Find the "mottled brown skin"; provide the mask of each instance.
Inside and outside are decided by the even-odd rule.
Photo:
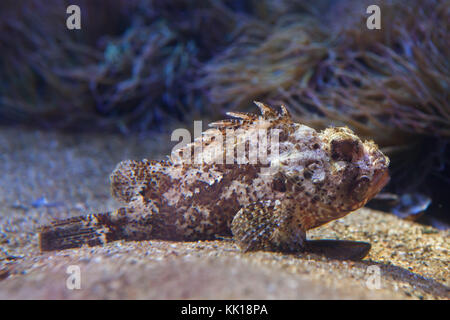
[[[123,208],[111,213],[89,215],[57,222],[41,229],[41,250],[53,250],[88,245],[97,245],[120,239],[133,240],[156,239],[179,240],[200,240],[232,235],[243,250],[280,250],[284,251],[319,250],[337,243],[306,241],[306,231],[343,216],[361,207],[381,190],[388,180],[388,169],[389,160],[372,141],[362,142],[349,128],[329,128],[321,132],[300,124],[294,123],[285,107],[278,112],[261,103],[256,103],[261,111],[261,115],[238,113],[228,113],[235,118],[210,124],[213,128],[206,131],[192,143],[176,151],[168,161],[122,161],[111,175],[111,185],[113,197],[125,204]],[[248,156],[255,139],[255,130],[279,130],[279,153],[269,144],[267,161],[249,162],[249,158],[234,159],[232,164],[224,164],[227,154],[236,155],[238,148],[244,148]],[[237,138],[231,145],[217,139],[217,133],[225,137],[230,130],[237,132]],[[210,155],[206,160],[199,157]]]

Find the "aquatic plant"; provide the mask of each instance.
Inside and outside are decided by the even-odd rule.
[[[118,22],[126,19],[126,12],[121,12],[126,6],[127,1],[118,1],[104,9],[98,1],[77,1],[84,9],[84,28],[90,32],[69,32],[65,26],[67,1],[49,1],[45,2],[33,0],[22,6],[18,6],[16,1],[5,0],[0,4],[0,49],[2,53],[0,59],[0,118],[2,123],[39,123],[44,126],[57,127],[66,127],[69,123],[84,122],[88,126],[99,120],[85,84],[75,79],[92,73],[92,66],[102,60],[102,51],[94,46],[99,37],[104,34],[117,34],[122,32]],[[68,73],[73,74],[72,78],[63,77]],[[133,6],[130,1],[128,7]]]
[[[65,26],[67,1],[52,0],[44,2],[33,0],[25,6],[18,8],[13,1],[2,2],[0,12],[0,48],[2,55],[0,62],[0,123],[26,123],[53,128],[93,130],[145,130],[154,129],[171,119],[183,120],[185,115],[199,113],[204,107],[195,89],[190,87],[200,62],[209,58],[227,42],[226,34],[234,30],[237,20],[232,11],[218,2],[210,0],[200,3],[190,0],[179,0],[171,2],[153,0],[116,1],[110,4],[99,1],[71,1],[82,8],[82,30],[70,32]],[[213,21],[215,28],[207,28]]]

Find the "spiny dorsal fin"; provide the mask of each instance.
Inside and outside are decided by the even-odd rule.
[[[273,109],[267,105],[263,103],[255,101],[253,102],[258,106],[261,111],[263,117],[268,120],[273,119],[279,119],[284,120],[288,122],[292,122],[292,119],[290,114],[286,107],[287,106],[281,105],[280,108],[280,112],[278,112]]]
[[[229,116],[240,119],[245,120],[252,121],[257,119],[257,115],[251,113],[237,112],[227,112],[226,114]]]
[[[281,113],[280,111],[281,118],[286,119],[284,120],[292,121],[291,115],[287,108],[285,107],[287,106],[281,105],[280,107],[281,109]]]
[[[264,119],[266,119],[277,118],[277,114],[272,108],[265,104],[257,101],[254,101],[254,102],[258,107]]]
[[[258,119],[258,115],[250,113],[238,112],[227,112],[226,114],[236,119],[227,119],[215,122],[209,124],[209,127],[220,128],[231,127],[235,127],[240,126],[251,123]],[[273,109],[267,105],[257,101],[253,101],[259,108],[261,112],[263,119],[268,120],[283,120],[289,123],[293,122],[292,121],[290,113],[284,105],[281,105],[279,112]]]
[[[208,124],[209,127],[218,128],[218,129],[228,127],[234,127],[239,126],[243,124],[243,121],[239,119],[225,119],[227,120],[222,120],[210,123],[211,124]]]

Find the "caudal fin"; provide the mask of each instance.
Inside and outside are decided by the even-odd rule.
[[[56,221],[46,226],[40,227],[40,245],[41,251],[63,250],[64,249],[80,247],[83,245],[93,246],[102,245],[108,242],[118,240],[124,238],[120,221],[112,221],[110,213],[101,213],[99,214],[93,214]]]

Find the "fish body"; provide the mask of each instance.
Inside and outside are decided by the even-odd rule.
[[[202,136],[172,153],[168,161],[130,160],[120,162],[111,175],[111,189],[113,197],[123,203],[123,207],[111,213],[95,214],[58,221],[41,229],[41,250],[51,250],[77,247],[84,244],[97,245],[120,239],[131,240],[159,239],[188,241],[214,239],[223,236],[232,236],[244,251],[254,250],[291,251],[301,250],[307,248],[306,231],[344,216],[361,207],[379,192],[389,180],[388,170],[389,160],[379,149],[373,141],[361,141],[348,127],[328,128],[320,132],[293,121],[285,106],[277,110],[256,101],[260,115],[234,112],[228,113],[232,118],[210,124],[211,128],[203,132]]]

